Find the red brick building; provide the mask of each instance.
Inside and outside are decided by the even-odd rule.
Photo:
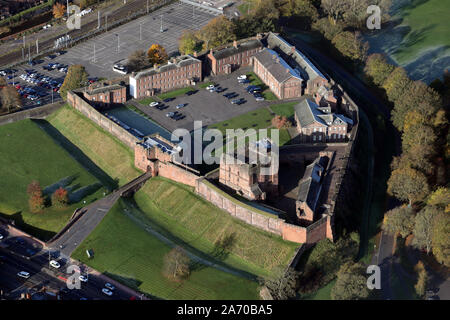
[[[147,96],[151,96],[158,92],[163,92],[192,85],[202,80],[202,64],[200,60],[189,55],[183,55],[172,59],[165,64],[135,73],[133,72],[129,79],[130,89],[130,95],[135,98],[139,98]]]
[[[353,121],[343,115],[333,113],[330,106],[321,107],[314,102],[308,99],[304,99],[294,107],[294,117],[297,124],[297,129],[299,133],[301,142],[310,142],[315,143],[324,142],[342,142],[346,141],[347,133],[353,124]]]
[[[298,71],[295,70],[290,66],[273,50],[266,48],[256,53],[253,57],[253,70],[258,77],[262,80],[279,99],[299,98],[302,94],[303,79]]]
[[[263,43],[258,39],[247,39],[240,42],[234,41],[232,46],[228,46],[223,48],[219,48],[215,50],[211,49],[207,56],[207,60],[209,64],[212,74],[216,75],[221,74],[228,74],[241,67],[247,66],[251,64],[251,57],[263,48]]]
[[[108,84],[104,83],[98,84],[99,83],[94,83],[84,89],[83,94],[86,99],[93,102],[93,104],[97,105],[120,104],[125,103],[127,99],[127,92],[125,84]]]

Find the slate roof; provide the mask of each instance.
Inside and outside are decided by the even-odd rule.
[[[235,54],[258,48],[260,48],[263,46],[261,41],[257,39],[253,39],[245,42],[239,43],[238,42],[237,48],[233,46],[231,46],[215,51],[213,51],[213,56],[218,60],[226,58],[235,55]]]
[[[296,49],[292,53],[292,48],[293,46],[280,36],[269,31],[266,41],[269,48],[277,48],[282,51],[285,55],[289,56],[295,63],[299,72],[301,72],[303,77],[307,80],[313,80],[319,77],[328,80],[313,63],[302,53]]]
[[[273,50],[266,48],[259,52],[254,55],[254,59],[257,59],[272,75],[277,81],[281,83],[287,80],[292,77],[302,80],[300,73],[287,64],[285,60],[278,54]]]
[[[327,157],[319,157],[311,164],[306,167],[304,175],[302,179],[299,184],[299,190],[297,200],[305,203],[314,211],[316,208],[317,204],[320,194],[322,186],[321,182],[321,178],[323,174],[328,161]]]
[[[346,123],[353,126],[353,121],[350,119],[340,114],[330,113],[328,108],[321,108],[314,102],[308,99],[304,99],[296,105],[294,106],[294,110],[301,127],[305,127],[315,123],[325,126],[329,126],[335,124],[339,124]]]
[[[186,66],[200,62],[200,60],[196,58],[189,55],[183,55],[176,58],[176,62],[174,63],[170,61],[169,61],[165,64],[161,66],[155,67],[138,72],[133,76],[129,76],[136,78],[134,79],[139,79],[143,77],[146,77],[151,75],[156,74]]]

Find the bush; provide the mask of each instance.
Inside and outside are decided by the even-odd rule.
[[[58,208],[63,208],[67,206],[68,204],[68,194],[67,190],[61,187],[60,186],[52,195],[51,201],[52,199],[52,205]]]

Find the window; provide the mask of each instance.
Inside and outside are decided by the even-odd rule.
[[[313,135],[313,141],[316,141],[316,137],[317,136]]]

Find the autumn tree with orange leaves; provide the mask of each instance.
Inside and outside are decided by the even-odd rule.
[[[54,18],[59,19],[63,17],[66,10],[66,6],[60,3],[55,3],[57,4],[53,5],[53,14]]]
[[[168,56],[166,52],[165,48],[158,44],[153,44],[149,49],[147,52],[147,56],[148,56],[150,62],[155,65],[164,63],[168,60]]]

